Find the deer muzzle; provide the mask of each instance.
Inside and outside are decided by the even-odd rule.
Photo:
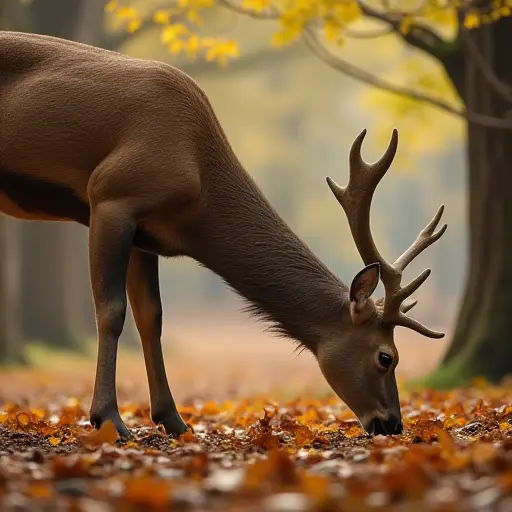
[[[376,417],[371,421],[368,427],[365,427],[367,431],[370,435],[398,435],[402,433],[403,429],[403,425],[401,419],[391,415],[388,419],[384,420],[380,418]]]

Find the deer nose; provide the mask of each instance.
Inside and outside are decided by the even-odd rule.
[[[370,432],[374,435],[398,435],[402,433],[403,429],[403,425],[400,419],[398,419],[394,416],[390,416],[388,420],[382,420],[379,418],[373,418],[370,428]]]

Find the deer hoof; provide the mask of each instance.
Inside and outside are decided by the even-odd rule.
[[[189,429],[177,411],[175,412],[168,412],[161,414],[156,413],[152,415],[152,419],[155,425],[162,424],[165,430],[166,434],[175,438],[179,437],[179,435],[184,433]]]

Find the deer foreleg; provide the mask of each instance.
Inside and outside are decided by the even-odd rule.
[[[178,412],[167,379],[161,344],[162,322],[162,309],[159,285],[158,266],[158,256],[133,249],[128,267],[127,290],[136,325],[139,332],[142,344],[150,393],[151,417],[156,424],[162,423],[167,434],[176,437],[188,429]]]
[[[127,270],[136,226],[133,218],[122,205],[115,203],[101,203],[92,206],[89,239],[90,266],[98,335],[98,356],[93,398],[90,413],[91,423],[98,429],[106,420],[111,420],[122,438],[128,438],[131,434],[119,415],[116,391],[116,367],[118,340],[124,325],[127,304],[126,293],[126,284]]]

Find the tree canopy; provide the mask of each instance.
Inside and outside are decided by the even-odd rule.
[[[111,0],[105,5],[115,27],[134,34],[149,27],[159,27],[160,41],[172,55],[184,55],[190,60],[205,59],[226,68],[232,60],[243,57],[239,42],[231,36],[229,28],[220,31],[215,21],[220,9],[273,23],[274,29],[269,44],[277,50],[302,40],[315,56],[327,65],[374,87],[365,90],[360,97],[362,105],[369,106],[385,120],[408,119],[402,135],[412,153],[436,153],[462,137],[463,125],[459,121],[469,115],[439,61],[459,43],[462,33],[511,15],[512,0],[497,0],[481,2],[457,0],[367,0],[363,2],[355,0],[157,0],[148,3],[134,0]],[[387,64],[384,70],[367,70],[361,62],[358,49],[370,45],[372,52],[381,52]],[[434,132],[428,141],[415,128],[417,124],[443,125],[447,128]],[[390,125],[382,120],[376,122],[378,137],[384,145],[389,135]],[[410,52],[411,46],[421,51]],[[436,108],[424,108],[425,104]]]
[[[441,52],[453,42],[453,38],[459,29],[471,29],[511,15],[512,0],[493,0],[489,2],[474,2],[470,0],[423,0],[417,1],[401,0],[394,2],[383,0],[379,2],[349,0],[180,0],[156,3],[151,2],[143,6],[129,0],[110,0],[106,6],[106,11],[114,14],[119,24],[123,24],[131,32],[136,32],[148,21],[148,8],[152,11],[152,21],[162,26],[161,39],[171,53],[185,52],[192,60],[201,55],[207,60],[216,60],[224,67],[230,58],[237,58],[240,54],[237,42],[222,35],[205,36],[203,30],[209,9],[220,6],[251,17],[277,21],[278,26],[270,42],[273,46],[282,47],[292,43],[302,36],[306,36],[308,43],[314,51],[329,61],[328,52],[329,46],[342,47],[348,39],[376,39],[392,32],[399,34],[405,41],[432,54]],[[369,30],[365,23],[369,19],[379,22],[382,26]]]

